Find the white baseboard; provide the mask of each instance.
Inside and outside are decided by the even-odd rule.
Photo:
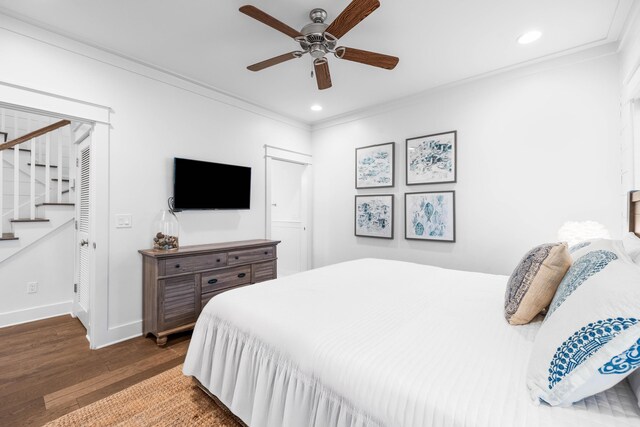
[[[4,313],[0,313],[0,327],[10,326],[44,319],[67,314],[71,314],[72,311],[73,301],[67,301],[58,303],[18,310]]]

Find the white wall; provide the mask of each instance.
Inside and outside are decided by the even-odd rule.
[[[618,193],[620,177],[619,73],[615,45],[437,91],[378,112],[347,118],[315,128],[312,137],[315,173],[314,212],[314,266],[363,257],[376,257],[406,260],[458,269],[509,274],[523,254],[534,245],[555,240],[558,228],[567,220],[595,220],[605,224],[614,235],[620,235],[621,223]],[[405,186],[405,138],[451,130],[458,130],[458,184]],[[447,189],[456,190],[457,243],[410,241],[404,239],[404,193],[408,191],[429,191]],[[354,163],[355,147],[396,141],[396,185],[394,189],[354,190]],[[391,241],[353,236],[354,194],[395,193],[395,239]]]
[[[640,74],[638,74],[640,66],[640,4],[635,2],[629,14],[628,20],[625,25],[620,44],[620,52],[619,56],[620,64],[620,77],[623,87],[623,93],[628,95],[628,91],[638,89],[637,85],[639,82]]]
[[[74,269],[73,258],[68,258],[74,247],[74,230],[73,223],[69,222],[47,236],[38,244],[30,246],[4,262],[0,263],[0,326],[54,316],[70,312],[72,305],[73,297]],[[38,282],[38,292],[33,294],[27,294],[27,282]]]
[[[622,130],[623,143],[622,148],[622,182],[622,204],[626,203],[626,192],[633,189],[640,189],[640,3],[636,2],[632,9],[625,27],[620,45],[619,59],[620,63],[621,106]]]
[[[166,200],[172,193],[172,162],[173,156],[252,166],[251,211],[220,211],[186,212],[179,214],[182,245],[256,238],[263,238],[265,234],[264,143],[300,151],[310,152],[310,133],[308,127],[234,99],[65,39],[0,15],[0,56],[4,65],[0,69],[0,81],[111,107],[109,202],[110,217],[108,287],[108,327],[113,341],[141,332],[142,300],[141,273],[141,257],[136,250],[151,247],[151,223],[159,210],[166,207]],[[115,229],[115,214],[133,214],[133,229]],[[203,187],[226,185],[220,182],[200,183]]]

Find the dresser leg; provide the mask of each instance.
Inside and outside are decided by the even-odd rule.
[[[164,346],[167,342],[168,337],[166,336],[162,336],[164,337],[157,337],[156,342],[158,346]]]

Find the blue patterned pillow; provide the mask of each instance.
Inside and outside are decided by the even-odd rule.
[[[559,286],[545,319],[536,337],[528,369],[527,384],[533,398],[537,401],[542,400],[553,406],[566,406],[611,387],[633,372],[640,364],[640,267],[630,259],[619,241],[597,240],[574,252],[574,262]]]

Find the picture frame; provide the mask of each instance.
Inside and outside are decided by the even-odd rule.
[[[457,130],[406,139],[406,185],[417,185],[443,183],[455,183],[457,179]]]
[[[455,217],[455,191],[433,191],[431,192],[425,192],[405,193],[405,239],[413,240],[452,242],[456,242]]]
[[[394,239],[394,194],[379,194],[377,195],[356,195],[355,200],[354,223],[354,235],[357,237],[367,237],[389,239]]]
[[[379,144],[356,148],[355,161],[355,189],[380,188],[394,187],[395,151],[395,142]]]
[[[0,132],[0,143],[2,143],[7,142],[8,134],[7,132]]]

